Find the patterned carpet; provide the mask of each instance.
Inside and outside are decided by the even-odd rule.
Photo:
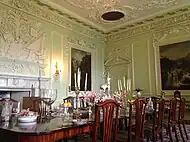
[[[170,142],[169,136],[166,135],[166,131],[164,129],[163,133],[164,137],[164,142]],[[190,137],[190,125],[186,125],[186,128],[189,139]],[[177,130],[179,142],[183,142],[179,131],[177,126]],[[173,142],[176,142],[175,135],[174,131],[172,134],[173,140]],[[186,142],[190,142],[190,140],[187,140],[185,134],[186,133],[182,133],[184,134],[184,139],[185,137]],[[76,142],[73,140],[67,140],[67,142]],[[157,142],[161,142],[158,138]],[[147,142],[146,138],[144,141],[145,142]],[[62,142],[64,141],[60,141],[58,142]],[[151,142],[151,140],[149,141]]]
[[[164,129],[163,133],[164,137],[164,142],[170,142],[169,134],[167,137],[166,132]],[[179,131],[178,127],[177,126],[177,131],[179,142],[183,142],[181,136],[180,132]],[[189,139],[190,139],[190,125],[186,125],[186,128]],[[172,134],[173,142],[176,142],[175,133],[174,131]],[[185,135],[184,131],[183,131],[183,135],[186,142],[190,142],[190,140],[187,140]],[[158,138],[157,142],[161,142]],[[144,142],[148,141],[146,140],[146,138]],[[183,126],[182,129],[183,130]]]

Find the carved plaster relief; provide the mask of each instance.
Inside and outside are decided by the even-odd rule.
[[[131,60],[129,56],[129,48],[127,45],[126,47],[122,47],[114,48],[109,52],[104,64],[106,68],[108,71],[115,66],[121,66],[130,64]]]
[[[85,48],[89,49],[87,48],[91,49],[95,49],[96,48],[95,44],[91,43],[88,43],[88,41],[83,39],[83,38],[74,37],[68,36],[66,36],[64,37],[66,41],[70,43],[75,44],[81,48],[85,47]]]
[[[39,22],[35,20],[30,19],[28,16],[23,13],[18,11],[19,10],[8,9],[1,7],[0,18],[0,56],[3,60],[0,61],[0,65],[1,67],[0,72],[9,73],[29,74],[38,75],[39,65],[43,70],[45,65],[44,63],[45,61],[44,55],[45,49],[42,44],[43,44],[44,34],[42,31],[42,24]],[[44,75],[44,72],[41,73]]]
[[[108,34],[108,40],[118,40],[125,39],[129,37],[145,33],[150,32],[155,32],[161,29],[163,29],[170,26],[179,24],[180,23],[186,22],[190,20],[190,16],[189,12],[177,10],[179,11],[177,13],[180,15],[173,16],[170,18],[167,17],[167,18],[161,20],[157,20],[157,18],[153,18],[151,23],[147,23],[147,20],[141,22],[145,24],[140,26],[139,25],[134,23],[133,25],[126,26],[126,27],[120,30],[113,31],[109,33]],[[186,29],[182,29],[185,30],[189,30],[188,28]],[[180,12],[181,14],[178,13]]]
[[[65,13],[54,9],[43,4],[39,2],[39,0],[28,1],[24,0],[2,0],[4,1],[0,1],[0,3],[3,3],[17,9],[24,11],[24,13],[28,13],[38,18],[42,19],[46,21],[70,30],[73,31],[74,25],[77,26],[79,25],[79,28],[78,28],[74,31],[82,35],[87,36],[91,38],[95,38],[100,39],[103,41],[107,40],[106,39],[105,35],[91,27],[91,28],[86,27],[87,25],[72,17]],[[78,23],[78,25],[75,24]]]
[[[153,44],[155,60],[155,67],[156,83],[156,93],[159,94],[162,89],[161,86],[161,80],[160,63],[159,46],[166,40],[171,39],[176,37],[180,38],[178,37],[184,37],[184,35],[190,35],[190,25],[184,25],[180,24],[182,25],[178,25],[174,27],[170,27],[164,30],[157,32],[153,33]]]

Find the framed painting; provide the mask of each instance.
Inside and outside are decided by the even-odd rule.
[[[190,90],[190,41],[185,41],[183,42],[176,43],[165,45],[163,45],[159,47],[160,57],[160,62],[161,78],[162,90]]]
[[[91,58],[92,60],[92,56],[90,52],[88,52],[81,50],[73,48],[71,48],[71,91],[74,91],[75,89],[75,79],[74,74],[76,73],[77,75],[78,68],[81,72],[80,87],[80,91],[85,91],[85,87],[86,73],[88,74],[87,77],[87,90],[90,91],[91,91],[91,71],[92,65],[91,65],[92,63]]]

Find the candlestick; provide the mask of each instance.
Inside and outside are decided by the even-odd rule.
[[[78,87],[75,88],[76,98],[76,119],[78,119],[79,115],[78,109],[79,95],[80,91]]]
[[[87,81],[88,73],[86,73],[85,80],[85,91],[87,91]]]

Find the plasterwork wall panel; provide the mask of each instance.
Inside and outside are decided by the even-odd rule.
[[[10,74],[20,74],[38,76],[39,65],[43,68],[42,71],[42,75],[44,75],[44,71],[43,70],[45,66],[45,58],[44,56],[45,50],[43,46],[43,42],[45,35],[45,34],[42,29],[42,23],[38,21],[33,19],[29,19],[27,15],[21,12],[19,12],[15,10],[3,7],[2,8],[0,4],[1,9],[0,16],[0,55],[1,73]],[[31,63],[30,65],[27,63]]]
[[[122,80],[123,82],[123,76],[126,76],[126,79],[131,77],[130,71],[131,69],[131,53],[130,55],[132,45],[128,44],[124,45],[120,45],[120,43],[108,43],[108,47],[110,47],[106,50],[107,54],[104,64],[106,69],[109,73],[111,78],[111,88],[112,92],[117,91],[118,89],[118,79]]]
[[[28,76],[30,77],[35,76],[34,80],[37,81],[39,75],[39,65],[41,69],[41,75],[46,78],[50,78],[50,83],[45,87],[50,88],[58,89],[58,99],[57,104],[62,102],[62,98],[66,96],[68,92],[68,88],[70,75],[70,50],[72,47],[87,50],[93,53],[93,60],[92,81],[93,91],[99,91],[100,84],[102,84],[103,80],[100,76],[103,72],[104,68],[103,64],[104,60],[104,51],[106,44],[102,39],[95,36],[99,36],[99,34],[95,32],[88,31],[88,30],[83,28],[82,29],[80,25],[76,25],[67,21],[64,26],[64,20],[56,21],[60,19],[53,18],[47,19],[49,17],[53,17],[54,13],[53,13],[47,9],[43,11],[41,6],[40,8],[43,12],[38,15],[36,14],[40,11],[36,11],[40,7],[33,5],[32,2],[26,5],[26,3],[20,3],[20,1],[11,0],[7,1],[0,2],[0,74],[8,74],[12,75],[17,78],[21,76]],[[58,62],[58,67],[61,70],[60,75],[60,80],[56,80],[52,77],[55,72],[55,63]],[[1,86],[7,84],[6,78],[3,80],[0,79]],[[42,13],[47,16],[45,20],[44,17],[40,17]],[[29,11],[32,6],[34,11]],[[79,29],[85,32],[78,32]],[[26,86],[31,87],[31,83]],[[38,83],[35,87],[39,87]],[[60,24],[55,24],[58,22]],[[52,13],[49,15],[47,14]]]

